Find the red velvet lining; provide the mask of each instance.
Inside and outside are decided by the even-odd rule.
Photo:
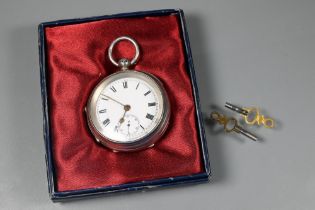
[[[177,16],[173,15],[169,16],[113,19],[71,25],[59,26],[46,28],[46,33],[49,101],[51,130],[52,134],[53,157],[56,170],[56,185],[58,191],[74,190],[100,187],[147,180],[194,174],[203,171],[196,121],[194,104],[190,79],[187,73],[181,33],[180,23]],[[134,69],[145,70],[155,75],[162,80],[169,94],[172,111],[170,125],[165,135],[153,148],[138,152],[128,153],[115,153],[96,144],[87,126],[84,110],[88,97],[94,87],[101,79],[118,70],[110,62],[107,56],[107,50],[111,42],[116,38],[123,35],[132,36],[138,43],[141,49],[140,60]],[[135,50],[127,43],[122,42],[119,46],[118,52],[122,52],[130,58]]]

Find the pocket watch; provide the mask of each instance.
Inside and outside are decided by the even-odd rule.
[[[108,56],[110,60],[115,66],[120,67],[120,70],[106,77],[98,83],[91,93],[86,106],[87,121],[89,127],[97,142],[115,151],[136,151],[154,146],[155,142],[159,140],[166,130],[169,122],[170,114],[170,103],[165,89],[162,83],[158,78],[151,74],[146,72],[129,69],[131,66],[135,65],[139,57],[140,52],[139,47],[136,41],[130,37],[126,36],[121,36],[114,40],[109,47],[108,52]],[[135,56],[131,61],[125,58],[121,58],[118,62],[113,58],[112,52],[115,45],[122,40],[130,41],[135,46]]]

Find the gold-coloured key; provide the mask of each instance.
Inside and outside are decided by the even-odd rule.
[[[227,102],[226,101],[225,107],[242,115],[244,119],[245,122],[250,125],[255,125],[255,124],[259,126],[262,124],[264,127],[269,128],[274,128],[275,126],[274,120],[272,118],[268,118],[263,115],[260,113],[260,109],[255,107],[249,108],[242,108]]]
[[[237,120],[234,118],[229,118],[217,112],[212,112],[210,115],[211,119],[212,119],[220,124],[224,126],[224,131],[228,133],[232,132],[233,131],[237,133],[239,133],[249,138],[254,141],[258,141],[258,137],[247,131],[240,126],[238,124]]]

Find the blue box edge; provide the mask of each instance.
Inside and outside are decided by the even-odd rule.
[[[48,189],[52,201],[62,201],[67,199],[105,194],[120,192],[146,190],[158,187],[164,187],[185,184],[202,182],[206,182],[210,180],[211,173],[208,150],[202,118],[202,114],[200,110],[200,101],[193,62],[188,34],[183,10],[179,9],[162,9],[160,10],[155,10],[135,12],[125,13],[110,15],[96,16],[87,18],[83,18],[60,20],[41,23],[38,27],[39,41],[39,53],[40,75],[40,80],[43,111],[43,124],[45,148],[46,152],[45,156],[47,169]],[[160,179],[140,182],[136,182],[114,186],[110,186],[98,188],[79,190],[58,192],[55,187],[55,183],[54,166],[52,158],[52,152],[50,142],[51,137],[50,132],[48,106],[47,88],[46,84],[45,41],[44,29],[48,26],[52,26],[63,25],[72,23],[80,23],[115,18],[151,16],[159,16],[172,14],[173,13],[178,14],[180,21],[187,62],[187,69],[191,79],[192,84],[192,88],[196,110],[197,122],[199,132],[200,144],[202,152],[203,166],[206,172],[191,175]]]
[[[189,184],[207,182],[209,181],[209,177],[207,173],[199,173],[201,174],[196,174],[188,176],[180,176],[172,178],[166,178],[155,180],[151,180],[147,181],[137,182],[105,187],[80,190],[69,191],[57,192],[53,192],[51,195],[51,199],[54,201],[61,201],[70,200],[82,197],[89,197],[101,195],[106,195],[114,193],[130,192],[137,191],[143,191],[150,190],[154,189],[158,187],[167,187],[179,185],[184,184]]]

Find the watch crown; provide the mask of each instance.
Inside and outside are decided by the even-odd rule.
[[[129,59],[124,58],[120,59],[118,63],[119,67],[121,67],[122,70],[127,70],[128,68],[131,64],[132,63],[128,60]]]

